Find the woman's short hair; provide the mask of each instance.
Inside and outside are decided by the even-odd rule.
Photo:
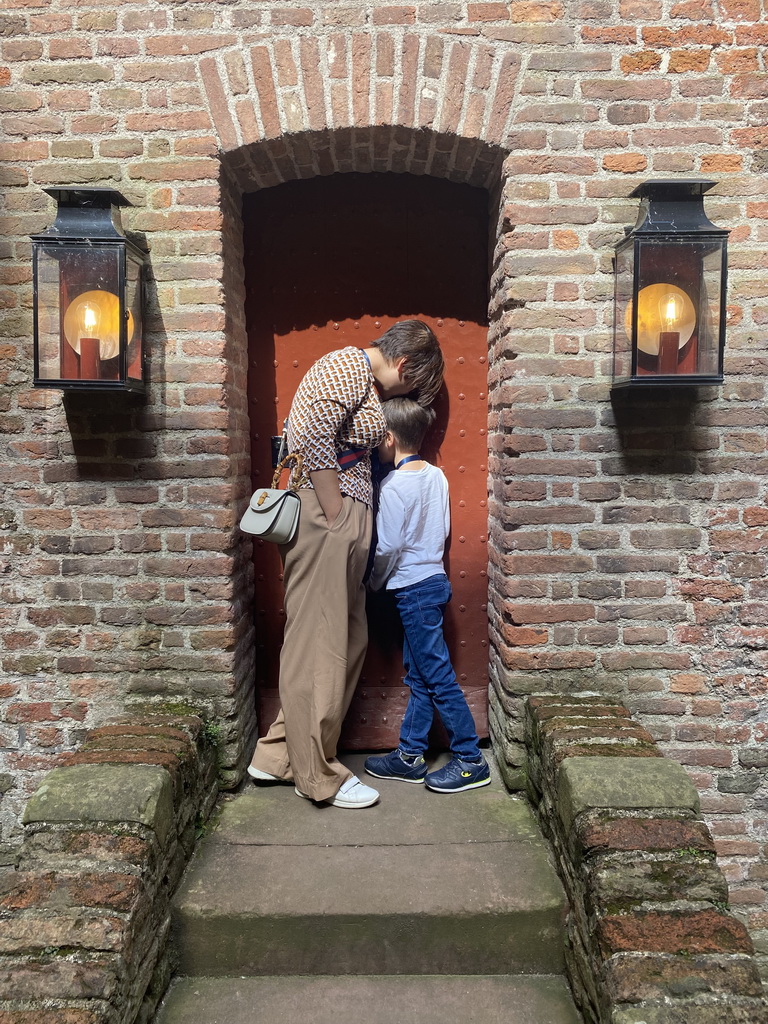
[[[403,449],[417,452],[428,430],[435,421],[436,415],[433,408],[423,406],[412,398],[405,396],[397,396],[382,403],[387,426]]]
[[[433,403],[442,384],[444,371],[444,360],[437,338],[427,324],[420,320],[412,319],[398,322],[377,339],[371,342],[372,347],[378,347],[385,358],[392,363],[405,356],[407,361],[403,368],[403,378],[411,387],[414,399],[424,406],[428,406]]]

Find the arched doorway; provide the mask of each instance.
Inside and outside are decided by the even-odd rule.
[[[429,322],[441,340],[447,363],[446,386],[438,404],[438,420],[429,444],[429,457],[444,469],[451,485],[453,526],[447,563],[455,594],[445,625],[454,664],[482,736],[487,734],[487,394],[488,195],[483,189],[412,175],[354,173],[293,182],[244,197],[245,263],[249,349],[249,397],[253,486],[271,477],[271,436],[278,434],[296,386],[307,368],[323,352],[346,345],[364,346],[398,319],[415,315]],[[399,631],[395,612],[384,596],[369,598],[370,650],[341,740],[349,750],[394,746],[408,694],[402,684]],[[254,545],[255,578],[256,680],[260,732],[265,731],[276,712],[279,646],[283,627],[279,556],[271,545]]]

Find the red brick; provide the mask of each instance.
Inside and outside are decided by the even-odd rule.
[[[223,149],[234,149],[238,143],[238,138],[231,114],[231,98],[223,85],[216,61],[212,58],[205,58],[200,61],[201,76],[208,100],[211,113]],[[173,175],[168,175],[168,180],[173,180]],[[152,180],[166,180],[155,178]],[[200,176],[205,176],[204,171]]]
[[[547,623],[573,621],[584,621],[594,615],[594,606],[585,604],[555,604],[548,602],[540,605],[504,604],[505,612],[518,624]]]
[[[688,912],[636,912],[628,916],[607,915],[597,922],[597,939],[605,958],[621,952],[640,951],[677,954],[724,953],[753,953],[752,943],[743,924],[731,916],[712,910]]]
[[[768,538],[768,532],[755,529],[736,531],[726,531],[716,530],[710,531],[710,543],[713,551],[756,552],[762,551]]]
[[[726,51],[714,54],[716,65],[721,74],[735,74],[741,72],[756,72],[760,69],[759,52],[756,46],[743,49]]]
[[[547,630],[535,629],[523,627],[510,626],[504,623],[501,628],[501,632],[506,642],[515,647],[527,647],[545,644],[549,641],[549,635]]]
[[[89,41],[82,39],[55,39],[50,41],[49,46],[49,56],[51,60],[62,59],[87,59],[93,57],[93,46]]]
[[[31,840],[33,857],[38,850],[41,856],[46,856],[50,853],[59,853],[63,856],[73,858],[76,862],[75,870],[81,865],[83,858],[92,861],[109,863],[111,867],[123,863],[139,866],[150,858],[151,848],[147,841],[131,836],[116,836],[109,833],[96,833],[96,831],[63,831],[63,833],[41,834]]]
[[[669,1000],[669,992],[684,991],[687,996],[725,994],[736,997],[761,997],[762,988],[756,964],[739,958],[714,958],[710,956],[664,956],[648,956],[640,958],[615,958],[604,965],[603,981],[611,995],[617,1002],[634,1003],[649,1000]]]
[[[470,22],[496,21],[508,21],[510,17],[510,5],[503,3],[489,3],[469,3],[467,9],[468,18]],[[519,4],[516,3],[511,6],[514,14]],[[537,5],[529,3],[528,7],[536,7]],[[553,4],[552,7],[558,7],[558,4]],[[517,20],[529,20],[527,19],[514,19]]]
[[[0,1024],[109,1024],[114,1019],[112,1015],[112,1008],[109,1003],[97,1003],[97,1006],[81,1009],[61,1006],[52,1008],[48,1008],[41,1005],[32,1010],[17,1009],[5,1010],[0,1008]]]
[[[327,120],[324,89],[320,71],[320,55],[317,40],[303,36],[300,42],[301,64],[305,98],[307,105],[309,127],[314,130],[319,130],[325,127]]]
[[[371,53],[371,41],[369,36],[357,33],[352,36],[351,50],[352,72],[352,95],[353,123],[357,125],[366,125],[369,120],[369,96]]]
[[[161,751],[146,750],[142,751],[118,749],[110,751],[105,750],[81,751],[66,754],[63,759],[64,765],[99,764],[129,764],[152,765],[165,768],[174,775],[179,769],[179,763],[177,755]]]
[[[398,25],[402,24],[411,25],[415,23],[416,17],[416,11],[415,7],[409,6],[381,6],[373,9],[371,13],[371,22],[375,25],[384,25],[389,24]]]
[[[578,838],[585,855],[602,851],[658,851],[691,850],[707,854],[714,854],[715,847],[708,829],[702,822],[662,818],[622,818],[609,821],[585,821],[578,826]]]
[[[496,85],[496,89],[492,101],[489,125],[489,135],[492,140],[501,139],[509,116],[509,109],[516,89],[517,79],[521,65],[520,58],[515,54],[506,54],[503,58]]]
[[[709,50],[681,50],[673,51],[670,55],[668,68],[669,72],[682,74],[706,72],[708,69],[711,55]]]
[[[303,26],[311,26],[314,22],[315,17],[313,11],[309,8],[293,8],[273,10],[270,14],[270,18],[271,24],[277,27],[286,26],[302,27]]]
[[[258,45],[251,50],[251,59],[262,121],[267,137],[277,137],[280,133],[280,128],[277,98],[269,52],[268,48]]]
[[[5,715],[6,721],[15,723],[51,721],[66,719],[77,721],[84,721],[88,708],[86,704],[78,702],[74,703],[28,702],[9,705],[6,709]]]
[[[607,154],[603,159],[603,168],[608,171],[633,174],[643,171],[647,168],[647,157],[643,154],[639,153]]]
[[[732,32],[718,28],[712,24],[705,26],[690,25],[675,30],[657,27],[649,27],[642,30],[643,40],[650,46],[670,47],[675,46],[682,46],[686,44],[714,47],[733,44]]]
[[[113,958],[90,958],[77,961],[63,958],[47,958],[42,956],[36,959],[5,961],[0,968],[0,999],[35,1000],[42,1005],[42,1000],[87,999],[91,1001],[110,998],[117,986],[117,966]],[[48,1014],[52,1011],[41,1008],[41,1015],[38,1019],[62,1021],[85,1020],[92,1022],[98,1018],[92,1010],[87,1011],[88,1017],[72,1018],[64,1008],[60,1009],[61,1016],[54,1018]],[[20,1011],[19,1016],[14,1018],[14,1022],[30,1020],[25,1011]],[[5,1018],[0,1011],[0,1021]]]
[[[629,55],[625,55],[620,58],[620,65],[621,69],[624,74],[642,74],[657,70],[661,64],[661,57],[658,53],[648,50]]]
[[[106,952],[115,952],[125,944],[126,921],[119,917],[103,915],[97,916],[83,913],[61,914],[47,917],[31,916],[18,912],[11,917],[0,921],[0,943],[7,954],[33,952],[59,946],[86,950],[95,949]]]
[[[553,718],[561,718],[569,716],[581,717],[587,714],[591,717],[606,717],[630,719],[630,714],[628,710],[623,704],[612,702],[607,697],[601,696],[559,694],[547,696],[532,696],[527,701],[528,709],[537,720],[547,720]]]
[[[75,134],[87,136],[96,135],[111,132],[116,128],[118,121],[115,117],[108,115],[93,114],[73,118],[71,124],[72,129]]]
[[[51,13],[43,15],[31,15],[29,25],[32,34],[50,34],[70,31],[72,24],[71,15],[62,13],[58,14]]]
[[[11,890],[3,894],[0,905],[7,910],[15,911],[33,909],[61,909],[66,906],[75,907],[99,907],[128,913],[134,906],[139,894],[140,880],[134,875],[106,872],[102,873],[80,872],[76,874],[67,874],[57,871],[35,873],[27,872],[18,875]]]
[[[710,767],[731,768],[733,763],[733,755],[731,751],[726,749],[691,746],[692,747],[679,747],[669,748],[665,751],[668,755],[682,764],[700,767]]]
[[[237,44],[238,39],[235,35],[217,34],[210,34],[188,35],[178,34],[145,38],[146,53],[151,57],[186,56],[220,50]]]

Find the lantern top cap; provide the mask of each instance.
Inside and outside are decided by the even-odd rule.
[[[112,207],[120,207],[130,206],[134,205],[117,190],[106,187],[87,188],[83,187],[55,187],[42,190],[47,194],[54,198],[59,206],[105,209]]]
[[[653,179],[645,182],[635,188],[629,195],[640,198],[637,223],[627,235],[690,234],[706,233],[727,236],[728,230],[718,228],[708,219],[704,210],[704,194],[716,185],[716,181],[701,179]]]
[[[127,239],[121,223],[121,208],[134,205],[120,192],[110,187],[91,188],[73,186],[48,188],[43,191],[57,201],[55,221],[51,226],[39,234],[31,235],[33,242],[44,243],[78,244],[96,242],[112,243],[118,241],[137,253],[141,251],[134,243]]]
[[[687,197],[695,198],[703,195],[717,184],[716,181],[701,179],[652,179],[642,183],[631,192],[629,196],[652,199],[683,199]]]

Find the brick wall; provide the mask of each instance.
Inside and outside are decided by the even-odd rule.
[[[649,733],[632,720],[625,707],[602,697],[562,696],[532,697],[526,704],[526,737],[529,754],[528,790],[545,832],[552,843],[555,861],[568,897],[566,952],[567,973],[577,1004],[588,1024],[627,1024],[649,1020],[659,1024],[694,1021],[700,1024],[766,1024],[768,1011],[753,946],[744,924],[729,913],[727,884],[716,862],[713,838],[699,815],[699,796],[681,765],[661,756]]]
[[[48,775],[25,808],[25,834],[13,869],[0,870],[0,1020],[5,1024],[148,1024],[167,986],[173,966],[169,944],[171,899],[217,796],[215,750],[201,720],[193,716],[138,714],[88,733],[84,746]]]
[[[240,194],[296,178],[356,169],[431,174],[488,188],[494,223],[489,374],[492,722],[510,783],[522,784],[522,700],[533,691],[618,694],[669,755],[686,766],[696,784],[731,887],[732,904],[748,921],[759,944],[768,933],[765,892],[766,645],[765,368],[768,106],[764,13],[758,0],[736,2],[420,3],[141,3],[114,6],[10,0],[0,17],[0,174],[3,208],[0,230],[0,404],[3,553],[0,557],[1,787],[3,834],[12,840],[20,808],[40,777],[91,727],[138,701],[189,702],[222,725],[222,781],[238,777],[253,737],[250,549],[234,526],[249,486]],[[693,395],[610,401],[611,253],[637,213],[627,194],[643,178],[716,177],[707,210],[714,223],[731,230],[726,385]],[[51,223],[52,205],[41,189],[58,183],[118,186],[135,204],[124,224],[151,251],[149,399],[108,401],[31,390],[30,235]]]

